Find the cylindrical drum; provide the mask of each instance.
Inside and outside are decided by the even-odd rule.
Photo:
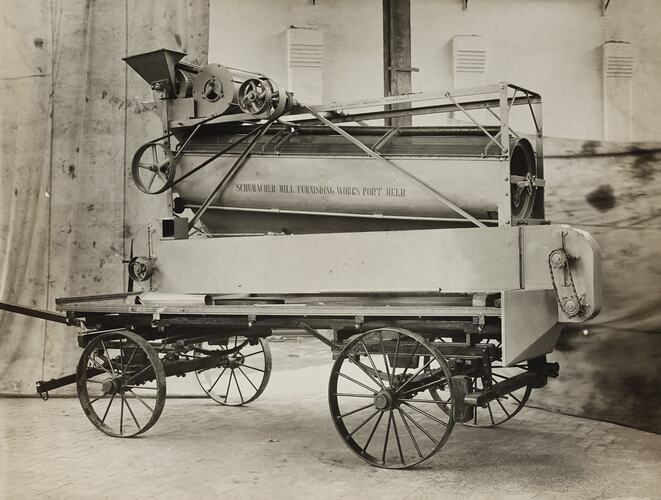
[[[452,227],[469,227],[474,225],[431,193],[430,188],[487,225],[497,225],[507,207],[514,221],[540,217],[535,213],[537,189],[532,181],[539,175],[534,149],[527,139],[518,138],[510,143],[510,155],[504,155],[479,129],[471,127],[413,127],[399,129],[398,134],[388,134],[392,129],[385,127],[343,127],[368,147],[376,150],[420,182],[366,155],[360,148],[325,127],[303,126],[294,129],[274,127],[260,139],[248,160],[201,218],[209,233],[304,233]],[[196,211],[231,168],[241,150],[240,145],[175,186],[175,191],[181,196],[180,204]],[[247,133],[250,128],[209,125],[190,142],[177,166],[177,178],[188,172]],[[522,189],[510,179],[515,179],[529,187]]]

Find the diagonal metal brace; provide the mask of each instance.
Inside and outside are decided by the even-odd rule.
[[[477,226],[485,229],[487,226],[471,215],[453,203],[424,182],[397,165],[377,152],[371,149],[343,129],[315,111],[308,106],[304,106],[314,117],[358,147],[368,155],[402,174],[432,195],[436,199]]]

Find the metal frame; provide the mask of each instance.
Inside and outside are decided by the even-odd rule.
[[[411,116],[419,114],[438,114],[460,112],[482,132],[489,140],[482,153],[481,158],[491,157],[503,159],[510,157],[510,138],[519,136],[510,128],[509,115],[513,106],[528,105],[536,132],[536,152],[539,177],[543,177],[543,138],[541,126],[541,95],[505,81],[498,84],[441,92],[431,92],[355,100],[312,106],[292,102],[244,137],[254,136],[238,157],[234,165],[200,207],[188,227],[192,229],[249,157],[258,140],[274,122],[286,114],[290,115],[286,123],[292,130],[276,144],[278,149],[296,134],[296,127],[303,123],[317,122],[339,134],[372,158],[405,176],[461,217],[479,228],[488,227],[485,223],[469,214],[443,195],[378,152],[384,145],[400,132],[396,126],[384,134],[371,149],[347,131],[336,124],[354,122],[362,124],[366,121],[399,116]],[[498,225],[505,226],[513,223],[509,198],[511,184],[524,182],[517,178],[510,178],[509,165],[504,162],[500,165],[503,182],[502,202],[498,207]],[[195,126],[194,130],[183,140],[177,154],[177,159],[203,123],[215,123],[245,121],[243,115],[229,115],[224,117],[209,117],[176,124],[166,121],[168,138],[170,127]],[[493,136],[469,111],[485,109],[499,121],[499,132]],[[356,110],[405,103],[426,103],[422,106],[373,112],[346,113],[347,110]],[[233,148],[237,143],[233,144],[206,160],[179,179],[175,180],[170,187],[203,168]],[[495,145],[499,152],[495,155],[488,155],[489,144]],[[542,187],[544,183],[533,180],[534,187]],[[314,118],[296,118],[300,113]],[[536,201],[537,206],[543,203],[543,196],[540,192],[541,201]],[[436,104],[428,104],[436,100]]]

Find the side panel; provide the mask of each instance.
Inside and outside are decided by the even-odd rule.
[[[503,360],[506,365],[511,365],[524,360],[540,356],[552,351],[562,329],[562,325],[558,323],[558,307],[554,290],[543,290],[531,291],[521,290],[517,291],[504,292],[502,299],[502,319]]]
[[[290,294],[336,292],[439,292],[448,293],[493,292],[520,288],[518,229],[509,228],[482,229],[399,231],[352,234],[348,233],[241,237],[160,241],[157,250],[157,270],[153,282],[158,290],[164,292],[217,294],[224,293],[286,293]]]

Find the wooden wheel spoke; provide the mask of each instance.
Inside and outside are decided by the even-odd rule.
[[[383,412],[380,412],[379,416],[374,425],[371,431],[365,444],[362,449],[363,453],[367,452],[368,447],[372,439],[381,420],[383,416]]]
[[[243,356],[244,359],[258,354],[264,353],[264,350],[260,350]]]
[[[104,340],[101,340],[101,345],[103,346],[104,352],[113,375],[115,374],[115,369],[114,369],[110,355],[106,346]],[[121,350],[121,345],[120,347],[120,352]]]
[[[382,333],[380,331],[379,333],[379,337],[382,354],[384,362],[384,365],[389,385],[392,386],[392,377],[391,377],[389,365],[384,346]]]
[[[375,396],[366,394],[342,393],[333,393],[334,396],[341,397],[347,397],[368,398],[372,398]]]
[[[422,459],[423,457],[422,453],[419,446],[412,433],[410,427],[408,423],[404,417],[402,412],[400,408],[398,408],[399,413],[403,423],[419,457],[420,458]]]
[[[227,401],[231,387],[231,384],[234,372],[232,371],[234,370],[230,370],[230,374],[226,390],[224,397],[225,401]]]
[[[342,377],[364,388],[368,390],[374,394],[378,391],[368,386],[341,372],[337,371],[336,372],[337,374]]]
[[[490,418],[492,425],[495,425],[495,423],[492,411],[490,404],[488,401],[487,406]]]
[[[523,406],[523,405],[522,401],[518,399],[518,398],[513,395],[513,393],[508,393],[507,395],[513,398],[519,405]]]
[[[225,372],[227,368],[225,367],[224,367],[219,375],[211,386],[208,390],[207,392],[209,392],[213,391],[214,388]]]
[[[125,401],[124,394],[121,394],[120,418],[120,435],[124,434],[123,433],[123,427],[124,409],[124,405]]]
[[[240,386],[238,382],[238,378],[235,374],[233,369],[232,372],[232,373],[234,377],[234,381],[236,386],[239,393],[240,398],[243,405],[245,403],[242,392]]]
[[[115,394],[113,394],[104,413],[103,418],[102,416],[101,422],[105,422],[105,418],[106,418],[109,412],[109,410],[114,400]]]
[[[431,382],[430,382],[422,386],[410,389],[404,391],[399,395],[407,394],[407,393],[419,391],[420,392],[438,385],[442,384],[445,380],[436,380]]]
[[[254,367],[250,365],[243,364],[242,367],[249,368],[253,370],[254,370],[258,371],[262,373],[265,373],[265,370],[258,368]]]
[[[356,366],[362,370],[377,386],[382,387],[382,383],[381,385],[369,372],[367,368],[363,364],[349,356],[348,358],[347,356],[348,361]]]
[[[418,348],[418,343],[416,343],[407,363],[407,364],[402,374],[402,378],[405,376],[413,360]]]
[[[449,425],[445,422],[427,412],[416,407],[410,404],[405,401],[401,402],[408,407],[419,413],[436,422],[446,427]]]
[[[149,406],[145,401],[132,390],[129,390],[130,393],[144,406],[152,413],[154,413],[154,409]]]
[[[395,419],[393,415],[393,411],[394,410],[390,409],[390,417],[389,417],[392,422],[392,424],[395,436],[399,454],[402,465],[405,465],[405,460],[403,454],[401,443]]]
[[[109,375],[112,377],[114,374],[107,370],[103,365],[98,363],[93,357],[90,357],[89,360],[93,362],[96,366],[104,371]]]
[[[241,366],[238,366],[238,369],[243,375],[253,388],[256,391],[258,391],[258,389],[251,380],[242,369]]]
[[[101,399],[105,398],[105,397],[109,394],[105,393],[100,396],[90,401],[90,405]]]
[[[395,380],[396,374],[395,376],[397,362],[399,351],[401,336],[401,335],[398,331],[394,357],[394,362],[392,368],[392,377],[390,381],[391,388],[395,384]]]
[[[126,384],[127,384],[138,376],[142,374],[148,370],[152,368],[152,366],[151,365],[147,365],[137,373],[133,375],[126,380]]]
[[[412,423],[424,434],[437,446],[439,444],[437,440],[432,436],[414,419],[400,407],[400,410],[405,417],[408,418],[411,423]]]
[[[137,428],[140,429],[141,427],[134,413],[129,404],[128,400],[127,398],[125,402],[127,407],[135,423]]]
[[[384,440],[384,444],[382,454],[382,463],[385,464],[386,462],[386,457],[389,438],[391,423],[391,417],[392,415],[390,411],[386,427],[386,431]]]
[[[379,410],[375,410],[372,414],[362,421],[358,426],[358,427],[348,434],[348,438],[352,436],[366,424],[376,415],[381,412]]]
[[[122,378],[124,376],[128,367],[130,366],[131,362],[132,361],[139,346],[136,344],[130,357],[126,365],[124,365],[123,370],[121,374]]]
[[[397,390],[398,393],[412,380],[416,377],[426,368],[431,365],[432,362],[436,360],[432,356],[431,359],[424,364],[413,376],[405,381]],[[408,392],[412,392],[410,391],[406,391],[403,393]]]
[[[500,398],[496,398],[497,403],[498,403],[509,419],[510,415],[511,416],[510,414],[504,406],[500,400]]]
[[[373,403],[369,403],[369,404],[347,412],[338,416],[337,418],[345,418],[345,417],[359,412],[371,407],[373,407]]]
[[[364,349],[365,349],[366,355],[373,369],[376,374],[380,374],[376,367],[373,360],[371,355],[368,350],[363,340],[361,338],[361,343]],[[376,380],[378,384],[381,388],[385,390],[385,386],[382,382],[380,375],[379,376],[378,380],[377,378]]]

